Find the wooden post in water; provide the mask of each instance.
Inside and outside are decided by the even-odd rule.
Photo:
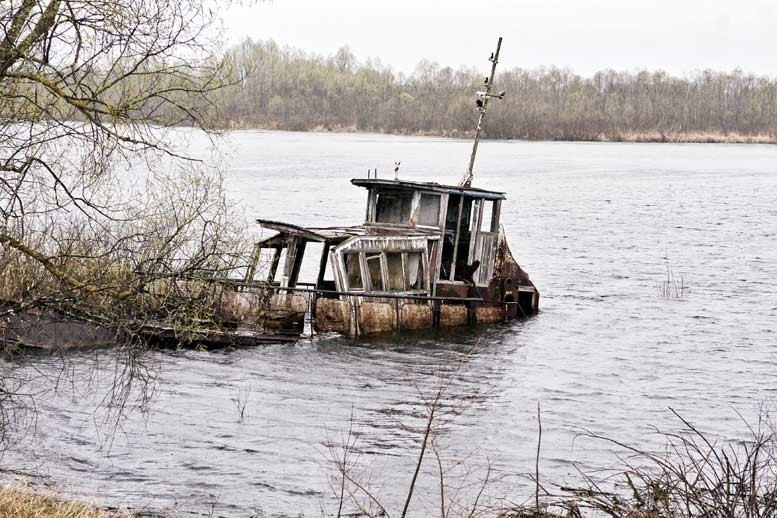
[[[459,183],[460,187],[470,188],[473,177],[473,169],[480,136],[485,116],[489,98],[495,97],[503,100],[505,92],[503,91],[498,94],[491,94],[490,91],[494,82],[496,66],[498,62],[499,55],[503,37],[499,37],[496,50],[489,59],[492,63],[490,76],[484,81],[485,90],[476,93],[478,97],[476,101],[477,108],[480,112],[476,130],[476,133],[470,160],[467,172]]]

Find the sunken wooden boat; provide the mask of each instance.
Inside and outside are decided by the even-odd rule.
[[[210,300],[218,300],[211,323],[218,323],[215,328],[204,327],[196,337],[188,333],[186,340],[205,343],[234,344],[285,340],[305,334],[336,332],[349,336],[423,330],[498,322],[536,315],[539,305],[539,292],[511,254],[500,219],[506,193],[472,187],[473,166],[489,99],[504,97],[504,92],[492,95],[491,91],[502,38],[491,56],[491,75],[484,81],[484,90],[477,93],[476,108],[480,113],[468,171],[457,185],[399,180],[397,162],[393,179],[378,178],[376,170],[365,177],[351,180],[352,185],[366,189],[366,219],[361,225],[342,227],[308,227],[267,219],[256,220],[273,234],[257,242],[242,279],[223,279],[183,286],[184,293],[208,291]],[[164,338],[181,341],[178,331],[155,326],[150,330]]]
[[[540,293],[512,255],[500,219],[506,193],[472,187],[474,161],[489,99],[503,97],[505,93],[491,94],[501,42],[500,38],[483,91],[477,92],[478,123],[467,173],[457,185],[399,180],[397,162],[393,179],[377,178],[377,171],[350,183],[367,190],[366,217],[362,224],[348,227],[307,227],[265,219],[256,220],[262,227],[275,233],[257,243],[241,278],[179,278],[147,285],[148,307],[159,309],[170,301],[197,300],[204,310],[201,317],[176,325],[163,317],[158,322],[151,317],[126,325],[148,341],[164,345],[209,345],[224,346],[293,341],[304,334],[335,332],[350,336],[443,328],[513,320],[538,314]],[[83,344],[112,343],[117,333],[51,312],[16,315],[7,319],[0,322],[0,341],[21,347],[65,348]],[[306,271],[312,283],[300,280],[306,256],[313,259],[314,271]]]
[[[363,224],[349,227],[302,227],[294,224],[262,219],[257,222],[275,234],[257,243],[244,281],[236,286],[231,305],[242,319],[271,332],[294,334],[305,332],[338,332],[350,336],[471,325],[530,317],[539,311],[539,292],[511,253],[500,220],[505,193],[472,187],[473,165],[489,98],[503,98],[504,92],[491,94],[502,38],[490,58],[492,75],[484,81],[484,90],[477,93],[476,107],[480,114],[468,171],[457,186],[398,180],[398,162],[393,179],[378,179],[376,171],[364,178],[350,180],[352,184],[367,189],[366,218]],[[305,255],[317,252],[315,282],[299,282]],[[266,272],[261,281],[254,279],[259,271]]]
[[[367,189],[367,218],[361,226],[314,228],[267,220],[257,220],[263,227],[278,233],[256,244],[254,258],[271,256],[267,280],[259,285],[247,280],[243,290],[265,289],[268,315],[295,315],[299,323],[307,315],[312,332],[336,331],[350,336],[469,325],[530,317],[538,312],[539,292],[511,254],[500,220],[504,193],[469,187],[449,186],[432,183],[367,178],[351,180],[352,184]],[[313,244],[320,244],[319,267],[315,283],[298,283],[304,256]]]

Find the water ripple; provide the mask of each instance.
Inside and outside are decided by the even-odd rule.
[[[390,506],[403,501],[426,421],[426,403],[443,383],[449,383],[439,405],[441,455],[452,467],[460,461],[476,480],[491,466],[498,481],[489,488],[490,496],[521,500],[533,490],[524,475],[533,472],[537,435],[537,402],[542,408],[543,437],[541,463],[545,480],[575,480],[577,467],[602,470],[616,463],[614,445],[586,437],[585,430],[649,448],[662,446],[653,426],[669,431],[682,428],[668,406],[721,439],[740,439],[746,430],[738,413],[752,422],[775,402],[777,287],[777,212],[774,208],[776,147],[762,146],[501,143],[483,142],[476,184],[507,191],[501,217],[513,251],[543,293],[541,315],[529,321],[427,334],[367,338],[356,341],[327,334],[291,345],[272,345],[238,350],[153,352],[146,359],[159,376],[153,399],[117,426],[96,407],[106,392],[120,351],[82,352],[62,359],[39,355],[2,368],[19,373],[42,372],[55,379],[67,361],[75,380],[40,397],[37,427],[2,462],[30,470],[104,504],[120,503],[147,513],[200,516],[318,516],[333,504],[329,477],[337,473],[330,459],[352,435],[357,472]],[[225,180],[249,214],[316,226],[359,221],[363,216],[363,191],[348,186],[348,178],[395,157],[411,156],[405,179],[448,182],[469,154],[467,142],[417,138],[236,131],[229,136],[235,158]],[[667,278],[667,267],[691,289],[683,300],[662,299],[656,286]],[[421,477],[421,494],[435,494],[436,478]],[[236,404],[241,396],[247,402],[242,420]],[[340,196],[338,203],[321,206],[326,196]],[[435,510],[434,497],[418,502]]]

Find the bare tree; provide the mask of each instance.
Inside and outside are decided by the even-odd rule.
[[[214,110],[209,95],[228,84],[228,62],[218,56],[216,17],[204,0],[0,0],[0,314],[7,323],[23,314],[51,312],[99,325],[132,347],[140,344],[137,332],[148,320],[158,318],[190,323],[209,313],[213,291],[192,288],[192,279],[225,275],[235,264],[236,244],[219,172],[182,153],[175,140],[179,132],[168,133],[167,128],[185,125],[207,130]],[[0,400],[12,394],[4,383],[0,388]]]

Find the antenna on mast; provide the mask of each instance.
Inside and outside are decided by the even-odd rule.
[[[473,177],[473,170],[476,153],[489,99],[493,97],[503,99],[505,94],[504,90],[495,95],[490,93],[494,81],[496,66],[498,62],[499,55],[503,37],[499,37],[496,50],[489,58],[492,63],[490,77],[486,77],[484,83],[485,90],[476,92],[477,97],[476,102],[476,107],[479,112],[479,115],[473,147],[467,172],[458,184],[461,187],[470,188]]]

